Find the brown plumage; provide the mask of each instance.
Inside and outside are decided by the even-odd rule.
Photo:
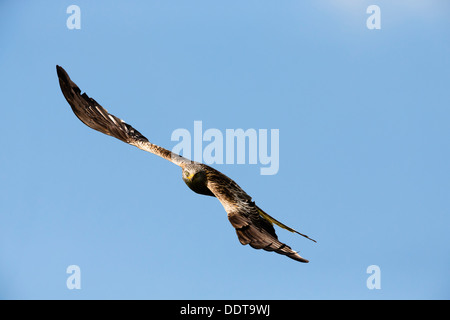
[[[303,236],[315,242],[316,241],[283,224],[266,213],[255,204],[250,196],[231,179],[222,173],[207,165],[192,161],[163,148],[151,143],[138,131],[124,121],[109,113],[93,99],[83,93],[71,79],[62,67],[56,66],[61,89],[63,94],[76,116],[85,124],[91,128],[152,153],[172,162],[182,168],[182,177],[186,184],[196,193],[216,197],[222,204],[228,215],[228,219],[236,231],[240,243],[244,245],[248,244],[254,248],[279,253],[301,262],[309,262],[288,246],[278,240],[273,224],[285,229]]]

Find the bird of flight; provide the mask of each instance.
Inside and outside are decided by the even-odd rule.
[[[296,233],[315,242],[316,241],[276,220],[257,206],[250,196],[231,179],[220,172],[207,165],[192,161],[152,143],[138,131],[122,120],[111,114],[93,99],[85,93],[81,94],[81,90],[70,78],[65,70],[61,66],[56,66],[60,86],[63,94],[75,114],[84,124],[93,129],[116,138],[122,141],[168,160],[182,168],[182,178],[189,188],[199,194],[216,197],[222,204],[232,225],[235,229],[239,240],[242,245],[249,245],[254,248],[278,253],[300,262],[310,262],[301,256],[287,245],[279,241],[274,228],[274,224],[291,232]]]

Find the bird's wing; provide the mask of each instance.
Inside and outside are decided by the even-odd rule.
[[[235,229],[239,240],[242,245],[248,244],[255,249],[262,249],[267,251],[271,251],[288,256],[288,257],[301,262],[310,262],[301,256],[287,245],[279,241],[272,223],[274,223],[292,232],[308,237],[286,226],[268,215],[255,205],[250,196],[237,185],[234,181],[218,171],[208,166],[203,165],[207,172],[208,180],[208,187],[223,205],[227,213],[229,221]]]
[[[56,66],[60,85],[63,94],[75,114],[84,124],[93,129],[116,138],[122,141],[135,146],[145,151],[151,152],[180,166],[184,163],[191,161],[171,152],[168,150],[151,143],[138,131],[122,120],[111,114],[93,99],[89,97],[86,93],[81,94],[81,90],[70,78],[65,70],[61,66]]]

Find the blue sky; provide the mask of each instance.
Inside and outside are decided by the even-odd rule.
[[[87,1],[1,1],[0,6],[0,87],[2,92],[0,142],[0,299],[450,299],[450,215],[450,153],[449,149],[450,127],[450,19],[448,1],[227,1],[131,1],[127,2]],[[280,229],[278,236],[312,262],[304,265],[279,255],[241,245],[218,200],[192,193],[181,180],[181,170],[169,162],[87,128],[72,113],[58,86],[55,64],[63,66],[78,85],[112,113],[128,122],[153,142],[171,150],[176,144],[170,136],[178,127],[193,131],[194,121],[202,121],[203,129],[280,129],[280,167],[276,175],[260,175],[260,164],[213,165],[237,182],[269,214],[318,240],[317,244]],[[73,3],[81,8],[81,30],[68,30],[66,8]],[[374,4],[381,8],[381,30],[368,30],[366,7]],[[68,265],[78,265],[81,270],[81,290],[69,290],[66,285]],[[381,290],[368,290],[366,268],[376,264],[381,270]]]

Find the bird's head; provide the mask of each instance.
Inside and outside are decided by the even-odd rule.
[[[187,183],[189,182],[193,182],[195,179],[196,181],[200,178],[206,178],[205,172],[202,169],[199,165],[195,164],[191,163],[193,164],[187,164],[183,167],[182,176],[183,180]]]
[[[191,163],[185,164],[182,168],[182,177],[184,181],[190,189],[197,193],[210,196],[215,196],[208,188],[207,184],[208,180],[206,171],[204,169],[201,164],[197,163]]]

